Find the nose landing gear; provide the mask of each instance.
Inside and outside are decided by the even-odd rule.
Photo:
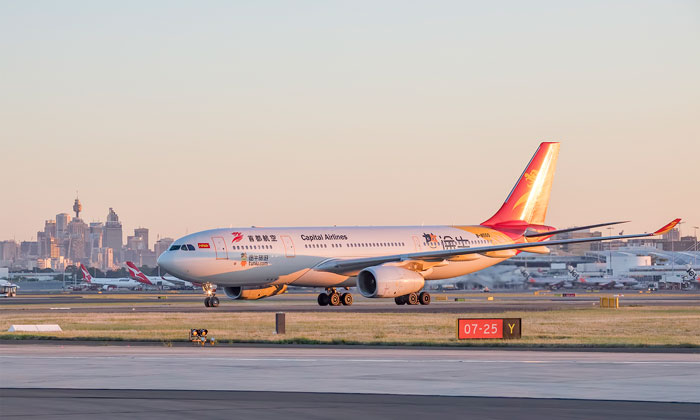
[[[203,290],[207,296],[204,301],[205,307],[218,307],[220,302],[218,298],[215,296],[216,286],[210,283],[205,283],[201,285]]]
[[[318,295],[317,301],[320,306],[340,306],[341,304],[345,306],[350,306],[353,302],[353,298],[351,293],[338,293],[335,288],[327,288],[326,293],[322,293]]]

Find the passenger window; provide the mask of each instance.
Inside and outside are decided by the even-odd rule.
[[[175,251],[180,249],[180,245],[172,245],[169,250],[171,251]]]

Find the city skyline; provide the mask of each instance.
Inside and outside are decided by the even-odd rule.
[[[140,226],[149,226],[151,237],[174,237],[209,228],[266,226],[476,224],[485,220],[501,205],[537,144],[546,140],[563,142],[546,223],[557,227],[628,219],[627,232],[651,231],[674,217],[684,218],[684,236],[700,224],[700,201],[695,184],[700,153],[700,55],[687,53],[697,48],[700,7],[697,2],[594,2],[578,5],[551,2],[490,4],[454,2],[409,5],[402,2],[356,3],[329,7],[316,3],[164,3],[99,5],[88,3],[4,3],[0,8],[0,36],[13,41],[0,45],[2,142],[1,168],[5,171],[0,212],[0,239],[31,240],[47,216],[69,207],[77,189],[84,203],[83,220],[104,220],[110,206],[119,213],[127,233]]]

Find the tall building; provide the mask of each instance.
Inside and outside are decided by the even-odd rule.
[[[127,244],[126,246],[127,250],[136,251],[138,252],[147,250],[146,249],[146,244],[144,240],[144,238],[137,236],[128,236],[127,239]]]
[[[665,241],[679,241],[680,239],[680,230],[676,227],[667,232],[662,235],[662,239]]]
[[[38,243],[34,241],[24,241],[20,243],[20,257],[27,260],[32,259],[36,259],[38,256]]]
[[[77,196],[74,202],[73,209],[76,215],[75,216],[76,219],[79,219],[79,215],[82,210],[82,206]]]
[[[93,262],[99,252],[99,249],[103,247],[103,234],[104,226],[102,222],[91,222],[89,226],[88,243],[87,249],[89,249],[89,257],[91,262]]]
[[[87,249],[89,244],[88,237],[89,228],[81,219],[75,218],[68,225],[68,248],[67,257],[74,261],[86,261],[88,253]]]
[[[172,238],[166,237],[158,240],[154,245],[155,254],[156,258],[158,257],[169,248],[174,241],[174,239]]]
[[[71,216],[66,213],[61,213],[56,215],[56,234],[55,236],[61,239],[65,238],[70,220],[71,220]]]
[[[0,242],[0,265],[10,265],[14,263],[17,259],[19,255],[19,244],[13,240],[8,240]]]
[[[61,248],[59,244],[59,242],[57,238],[48,238],[48,256],[52,259],[58,259],[60,256],[60,252]]]
[[[147,228],[136,228],[134,231],[134,235],[142,239],[146,250],[150,250],[149,243],[149,229]]]
[[[103,247],[108,248],[112,248],[115,262],[120,260],[118,256],[120,255],[123,244],[122,224],[119,220],[118,216],[111,207],[107,216],[107,220],[104,226],[103,237]]]
[[[54,220],[46,220],[45,223],[44,232],[47,236],[52,237],[56,237],[57,235],[57,230],[56,221]]]

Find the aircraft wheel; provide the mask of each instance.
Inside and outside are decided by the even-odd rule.
[[[210,306],[213,307],[218,307],[220,302],[219,303],[219,299],[215,296],[212,296],[210,299]]]
[[[343,305],[348,306],[352,305],[353,301],[353,298],[351,294],[349,293],[345,293],[341,295],[341,301]]]
[[[395,298],[395,303],[398,305],[402,305],[406,303],[404,296],[399,296]]]
[[[408,304],[411,305],[417,305],[418,303],[418,295],[415,293],[411,293],[409,294],[408,294],[406,299]]]
[[[429,305],[431,301],[431,297],[429,293],[427,292],[421,292],[418,297],[419,303],[422,305]]]
[[[329,301],[330,305],[335,306],[339,306],[341,303],[340,295],[337,293],[332,293],[329,297]]]
[[[318,295],[317,301],[320,306],[326,306],[328,305],[330,300],[329,295],[325,293],[322,293]]]
[[[210,307],[210,297],[206,297],[204,301],[204,303],[206,307]]]

